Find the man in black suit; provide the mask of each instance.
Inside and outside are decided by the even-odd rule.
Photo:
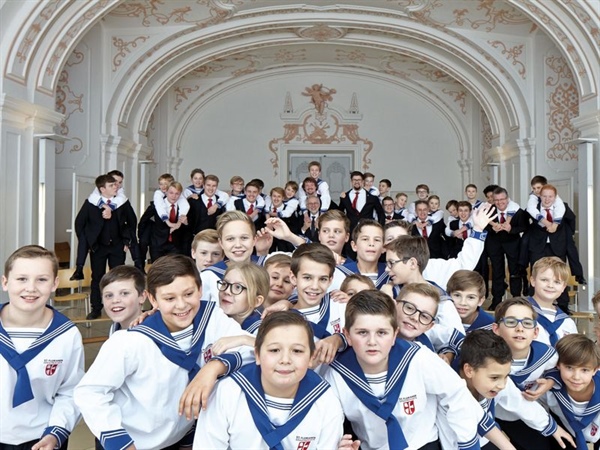
[[[80,210],[75,221],[75,228],[78,239],[85,239],[91,252],[90,256],[92,276],[90,297],[92,309],[86,319],[91,320],[99,318],[101,314],[102,302],[99,284],[102,277],[106,272],[107,262],[110,269],[125,263],[126,252],[131,244],[136,232],[135,214],[131,215],[133,211],[130,205],[124,205],[103,216],[104,204],[110,205],[112,198],[116,195],[118,188],[116,181],[111,175],[101,175],[94,180],[102,198],[98,207],[86,200]]]
[[[381,225],[385,225],[385,213],[379,200],[379,198],[371,194],[363,188],[364,182],[364,173],[354,170],[351,174],[352,189],[344,193],[340,198],[339,209],[346,214],[350,221],[350,236],[355,227],[361,219],[373,219],[377,214],[377,219]]]
[[[494,310],[501,301],[506,290],[505,275],[506,270],[505,257],[509,272],[509,287],[512,297],[520,296],[522,291],[522,281],[519,260],[519,254],[521,235],[527,228],[528,222],[525,211],[521,209],[519,205],[511,200],[506,189],[499,187],[493,191],[493,200],[497,215],[495,219],[486,228],[488,233],[485,245],[485,249],[490,259],[492,268],[492,303],[490,309]]]
[[[424,200],[417,200],[415,203],[415,209],[416,217],[414,222],[415,226],[412,229],[411,234],[414,236],[423,236],[427,241],[430,252],[430,258],[438,258],[447,259],[448,255],[445,238],[445,225],[443,221],[433,222],[428,215],[429,211],[428,201]]]
[[[319,242],[318,221],[320,214],[320,209],[321,203],[319,198],[315,195],[309,195],[305,200],[306,210],[303,215],[303,223],[301,230],[302,235],[314,242]]]

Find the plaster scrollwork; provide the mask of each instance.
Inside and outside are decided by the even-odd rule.
[[[546,78],[547,110],[547,138],[549,146],[545,156],[550,160],[565,162],[578,159],[577,145],[569,142],[579,137],[579,132],[572,123],[572,119],[579,115],[579,95],[573,79],[573,75],[568,65],[562,56],[552,55],[545,59],[546,70],[551,74]]]
[[[136,48],[141,44],[148,40],[151,37],[147,35],[145,36],[139,36],[134,38],[133,40],[127,41],[124,39],[119,37],[113,36],[112,41],[113,47],[115,48],[116,52],[112,60],[113,66],[112,70],[114,73],[122,63],[127,56],[131,54],[132,50]]]
[[[38,16],[33,22],[29,28],[18,49],[16,54],[18,62],[22,64],[29,58],[32,47],[38,36],[41,31],[48,22],[61,3],[59,0],[49,0]]]
[[[189,94],[190,94],[199,90],[201,86],[195,85],[197,86],[191,87],[178,86],[174,88],[175,98],[175,104],[174,109],[176,112],[179,108],[182,102],[189,100]]]
[[[466,92],[461,90],[461,91],[452,90],[443,88],[442,92],[450,96],[454,99],[454,102],[458,104],[462,113],[466,115]]]
[[[330,107],[329,103],[333,100],[332,95],[336,93],[335,89],[325,88],[320,84],[314,84],[301,94],[311,97],[311,106],[305,108],[298,112],[284,112],[281,116],[284,122],[283,127],[283,136],[271,139],[268,144],[268,149],[274,155],[270,160],[274,171],[274,175],[278,175],[279,165],[279,153],[281,145],[295,143],[301,145],[312,144],[322,150],[324,146],[331,146],[331,150],[335,150],[341,147],[347,149],[350,144],[362,153],[362,170],[368,170],[371,164],[370,154],[373,149],[373,142],[360,136],[358,122],[363,119],[361,114],[343,111]],[[315,102],[312,94],[307,93],[317,91],[319,99]],[[356,106],[359,100],[355,99]]]
[[[507,60],[512,62],[513,66],[518,69],[518,73],[522,79],[526,79],[526,69],[524,63],[519,60],[519,58],[523,52],[524,44],[515,45],[509,48],[506,44],[498,40],[489,40],[488,42],[492,47],[497,49],[501,49],[501,54],[506,56]]]
[[[299,37],[306,39],[314,40],[320,42],[322,42],[339,39],[345,36],[346,30],[338,27],[334,27],[324,24],[319,24],[314,26],[308,27],[304,27],[297,30],[296,33]]]
[[[81,150],[83,146],[83,140],[76,136],[70,136],[69,119],[76,113],[82,114],[85,112],[83,108],[83,94],[76,94],[71,88],[69,84],[69,71],[66,69],[61,72],[56,89],[55,106],[56,111],[64,114],[64,119],[58,127],[57,132],[63,136],[69,136],[69,142],[73,144],[68,152],[76,152]],[[56,143],[56,154],[62,154],[65,150],[65,143]]]

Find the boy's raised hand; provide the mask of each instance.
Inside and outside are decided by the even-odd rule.
[[[536,380],[537,386],[535,390],[527,390],[522,393],[524,398],[529,401],[537,401],[539,398],[553,387],[555,383],[554,380],[541,378]]]
[[[158,311],[158,308],[153,308],[152,310],[146,311],[141,314],[135,319],[130,323],[129,328],[131,328],[141,324],[146,318]]]
[[[484,204],[474,212],[473,217],[473,230],[482,232],[488,224],[495,218],[497,217],[496,209],[492,209],[492,205]]]

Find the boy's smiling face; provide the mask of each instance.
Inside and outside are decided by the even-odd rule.
[[[431,317],[435,318],[438,308],[438,304],[433,298],[412,292],[403,297],[397,299],[396,313],[399,327],[398,332],[399,336],[408,341],[413,341],[430,329],[434,326],[435,320],[426,325],[420,322],[427,321],[427,317],[421,314],[425,314]],[[409,311],[415,311],[412,313]]]
[[[102,291],[102,301],[106,313],[113,322],[120,323],[122,328],[127,328],[131,322],[141,314],[145,297],[144,293],[138,293],[133,279],[122,279],[106,285]]]
[[[298,297],[297,308],[302,309],[319,305],[332,282],[332,278],[330,274],[330,267],[326,264],[316,262],[304,257],[300,261],[297,276],[292,275],[292,282],[296,284]]]
[[[532,276],[530,280],[531,285],[534,289],[534,298],[539,302],[541,302],[545,305],[551,305],[559,297],[566,287],[566,281],[561,280],[556,277],[552,268],[545,269],[547,270],[537,272],[535,277]]]
[[[48,258],[16,258],[7,277],[2,276],[2,286],[4,291],[8,293],[11,308],[27,313],[44,308],[52,293],[55,292],[58,286],[58,277],[54,275],[52,263]]]
[[[477,289],[475,288],[456,290],[450,294],[459,315],[461,317],[462,323],[471,324],[476,318],[478,314],[478,308],[482,305],[485,300],[485,297],[480,297]]]
[[[509,362],[501,364],[490,358],[486,358],[484,365],[476,369],[468,364],[464,365],[463,370],[468,386],[471,392],[487,399],[493,399],[505,388],[512,364]]]
[[[175,278],[173,282],[167,285],[156,287],[156,296],[150,296],[150,300],[153,306],[158,308],[161,313],[163,321],[170,332],[175,332],[183,330],[192,324],[194,318],[198,312],[200,307],[200,300],[202,292],[201,288],[196,284],[196,280],[191,276],[181,276]]]

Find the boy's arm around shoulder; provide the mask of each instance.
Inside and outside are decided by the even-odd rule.
[[[204,410],[200,412],[196,426],[193,448],[200,450],[205,449],[230,448],[229,430],[236,412],[240,406],[240,403],[246,401],[242,398],[243,394],[234,380],[227,378],[218,384],[208,398],[208,407],[209,411]]]
[[[84,352],[81,335],[75,326],[61,336],[61,344],[65,350],[66,357],[59,369],[63,378],[58,389],[52,398],[46,400],[54,402],[50,415],[47,428],[43,432],[42,437],[51,434],[57,439],[59,448],[63,444],[77,424],[81,416],[78,408],[76,407],[73,396],[75,388],[84,375]]]

